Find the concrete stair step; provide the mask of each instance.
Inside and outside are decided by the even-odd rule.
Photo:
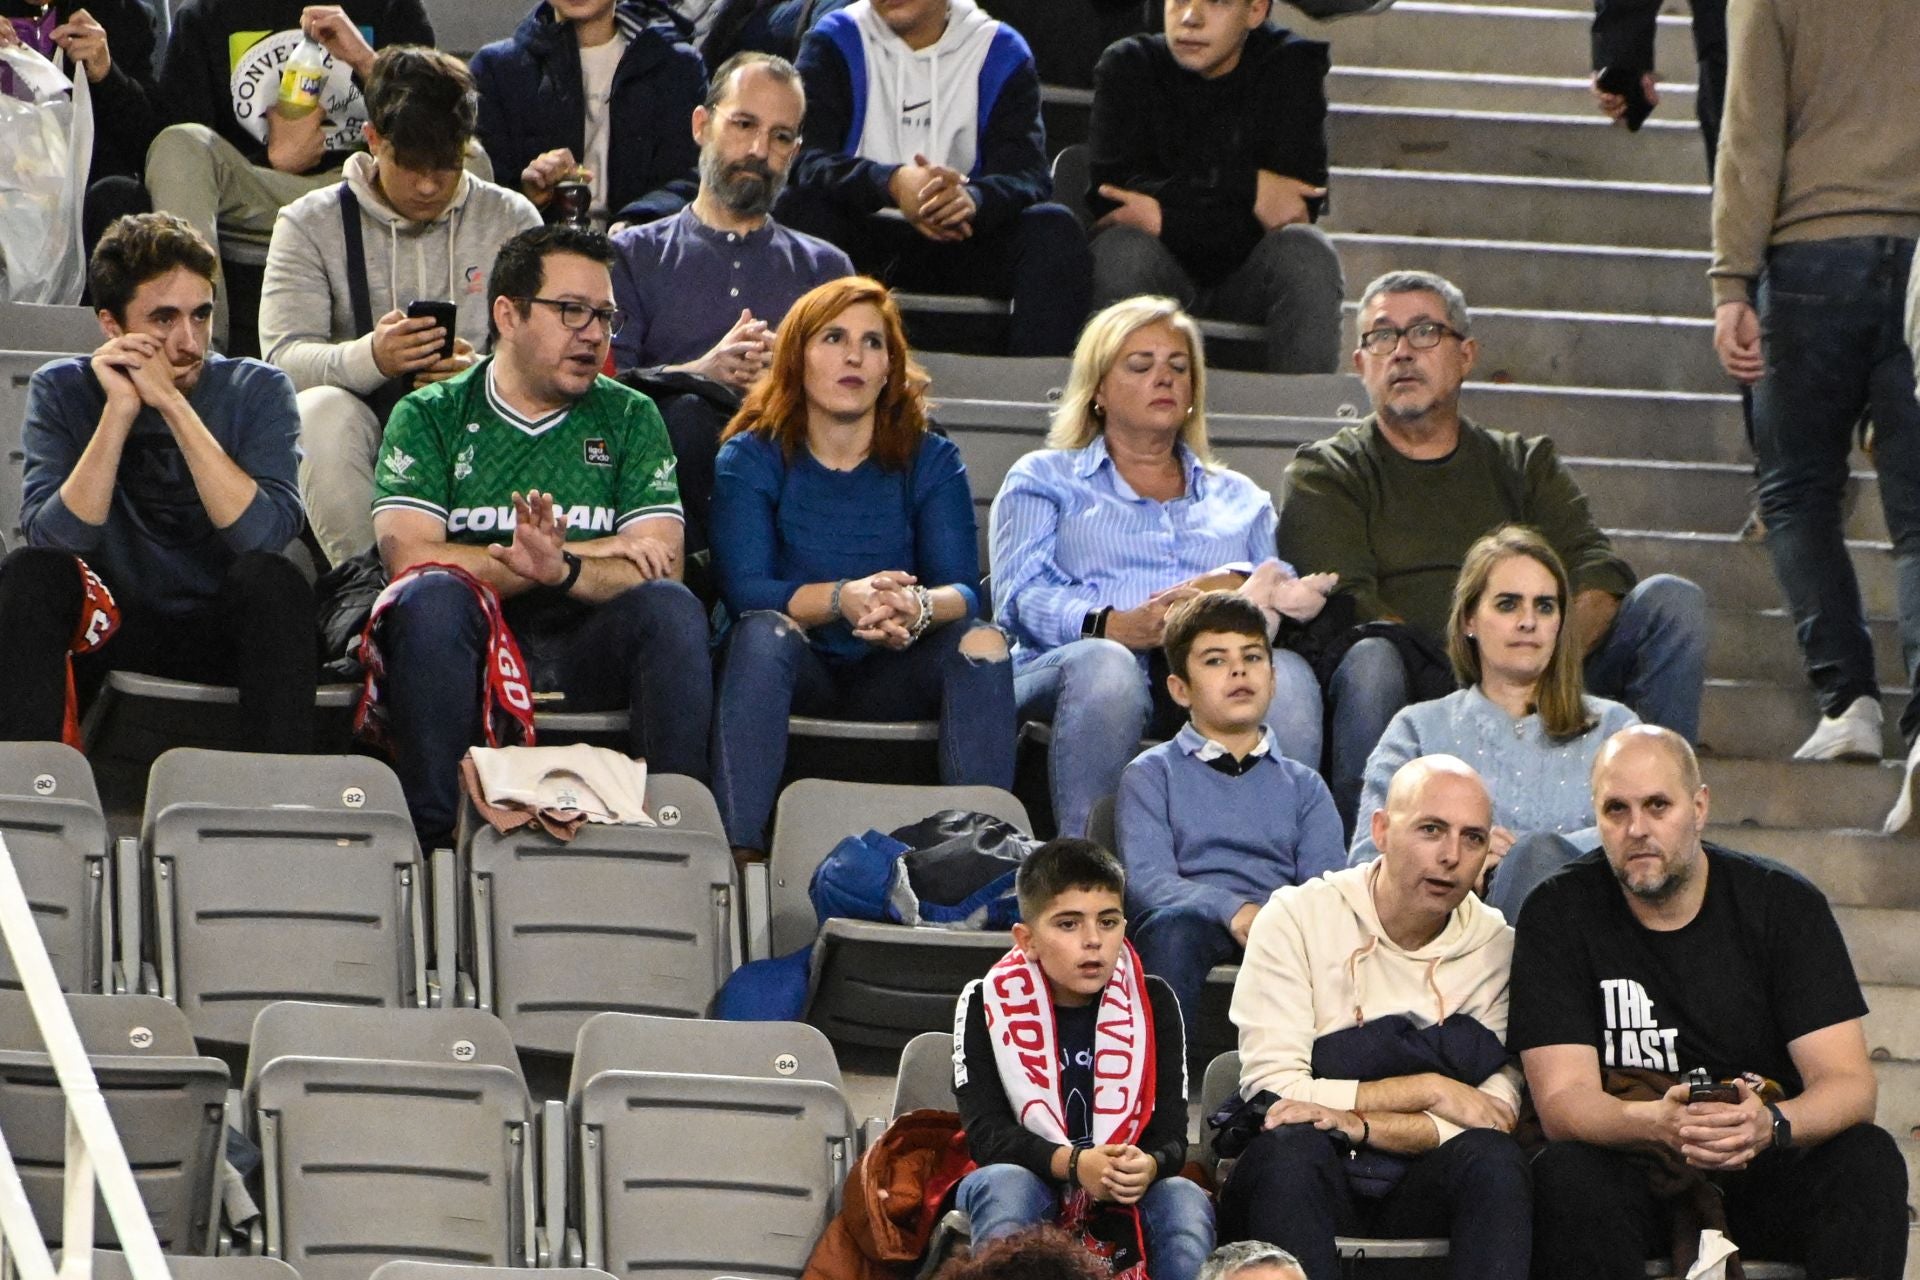
[[[1739,531],[1751,512],[1752,469],[1739,463],[1666,462],[1570,457],[1566,458],[1600,522],[1606,526],[1718,533]],[[1849,538],[1884,542],[1887,533],[1874,475],[1857,472],[1848,486],[1846,531]]]
[[[1589,69],[1591,10],[1434,2],[1430,0],[1401,0],[1389,13],[1373,18],[1355,18],[1328,23],[1315,22],[1291,10],[1280,15],[1284,26],[1333,44],[1333,63],[1343,65],[1558,76],[1582,74]],[[1686,18],[1662,16],[1656,38],[1655,65],[1673,70],[1677,77],[1691,79],[1682,70],[1696,65]]]
[[[1772,859],[1803,873],[1836,905],[1920,910],[1920,837],[1885,838],[1878,834],[1877,822],[1899,779],[1895,770],[1869,765],[1822,765],[1754,760],[1737,761],[1703,758],[1702,765],[1710,790],[1712,810],[1708,837],[1726,847]],[[1817,829],[1740,825],[1729,820],[1733,811],[1758,799],[1761,805],[1775,810],[1792,806],[1799,796],[1755,796],[1762,787],[1799,788],[1837,783],[1846,794],[1829,802],[1820,796],[1807,797],[1812,807],[1838,812],[1841,799],[1868,806],[1877,829],[1871,831],[1846,828]],[[1901,980],[1920,983],[1920,973]]]
[[[1588,76],[1576,74],[1536,76],[1344,65],[1333,66],[1326,83],[1330,101],[1339,104],[1394,106],[1567,115],[1596,113]],[[1696,85],[1676,82],[1660,84],[1661,101],[1652,120],[1679,123],[1694,120]],[[1697,149],[1694,162],[1704,174],[1704,148]]]
[[[1466,414],[1486,426],[1530,435],[1549,434],[1568,455],[1750,464],[1737,395],[1682,393],[1511,383],[1469,382],[1462,392]]]
[[[1700,584],[1717,609],[1759,611],[1781,607],[1782,598],[1765,546],[1741,542],[1732,534],[1662,533],[1614,528],[1611,532],[1616,548],[1642,576],[1662,572],[1676,573]],[[1887,544],[1856,542],[1849,544],[1865,612],[1870,617],[1897,617],[1894,565]]]
[[[1791,618],[1783,608],[1758,612],[1715,610],[1710,620],[1708,671],[1727,679],[1763,681],[1791,685],[1804,679],[1802,659]],[[1868,623],[1876,657],[1878,678],[1885,687],[1897,687],[1908,683],[1908,673],[1904,671],[1896,621],[1871,618]]]
[[[1705,184],[1654,184],[1436,173],[1336,165],[1331,171],[1332,201],[1325,229],[1383,234],[1527,241],[1538,239],[1542,228],[1551,228],[1567,243],[1702,250],[1708,245],[1709,189]]]
[[[1858,979],[1864,984],[1898,984],[1912,980],[1920,971],[1920,933],[1912,910],[1841,906],[1833,909],[1854,963]],[[1920,1124],[1920,1064],[1909,1063],[1876,1065],[1879,1069],[1897,1068],[1882,1076],[1881,1117],[1889,1118],[1887,1086],[1889,1073],[1897,1079],[1900,1088],[1898,1114],[1904,1117],[1900,1126],[1903,1132]]]
[[[1507,111],[1385,105],[1339,104],[1331,109],[1328,122],[1330,153],[1344,164],[1365,167],[1650,182],[1691,182],[1703,179],[1704,151],[1697,124],[1684,118],[1649,119],[1637,134],[1618,127],[1589,106],[1578,113],[1546,114]]]
[[[1405,236],[1336,232],[1332,236],[1340,252],[1350,297],[1356,300],[1368,282],[1390,270],[1419,269],[1435,272],[1459,284],[1476,314],[1483,307],[1556,311],[1576,302],[1582,312],[1701,317],[1711,314],[1706,275],[1710,254],[1704,251]]]
[[[1703,700],[1700,738],[1717,753],[1765,759],[1788,759],[1819,721],[1819,711],[1810,689],[1804,686],[1708,678]],[[1906,689],[1883,689],[1883,756],[1890,760],[1904,760],[1905,750],[1896,725],[1907,700]],[[1876,826],[1885,812],[1885,805],[1871,817]],[[1866,819],[1857,814],[1851,821],[1858,824]],[[1887,804],[1891,805],[1892,793],[1889,789]]]
[[[1908,1065],[1920,1064],[1920,986],[1884,984],[1866,986],[1864,993],[1870,1010],[1865,1022],[1869,1049],[1877,1060],[1885,1059]]]

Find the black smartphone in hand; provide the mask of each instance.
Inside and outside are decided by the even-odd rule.
[[[1595,83],[1601,92],[1621,96],[1626,102],[1625,124],[1630,131],[1638,131],[1652,112],[1654,106],[1645,93],[1644,77],[1646,72],[1623,67],[1610,66],[1600,71]]]
[[[440,325],[444,335],[439,356],[443,361],[454,355],[455,327],[457,316],[457,304],[449,301],[425,300],[414,300],[407,305],[406,314],[409,319],[432,318]]]

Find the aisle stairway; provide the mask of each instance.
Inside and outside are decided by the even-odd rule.
[[[1341,248],[1351,295],[1388,267],[1423,267],[1445,273],[1465,289],[1483,349],[1467,411],[1486,425],[1553,435],[1619,546],[1641,573],[1680,572],[1704,586],[1714,611],[1704,729],[1715,839],[1789,862],[1822,886],[1834,903],[1874,1011],[1866,1024],[1881,1083],[1879,1119],[1901,1139],[1916,1183],[1920,1173],[1920,841],[1874,835],[1901,778],[1894,765],[1788,763],[1786,758],[1817,718],[1764,547],[1736,540],[1748,508],[1748,468],[1737,400],[1714,360],[1706,279],[1709,195],[1690,85],[1664,85],[1662,106],[1638,136],[1610,126],[1593,110],[1584,77],[1591,6],[1586,0],[1402,1],[1384,17],[1317,26],[1276,5],[1280,20],[1333,43],[1332,212],[1325,225]],[[1893,726],[1908,694],[1892,626],[1895,582],[1874,480],[1858,459],[1849,528],[1885,684],[1889,760],[1902,755]],[[1658,64],[1677,81],[1694,78],[1686,18],[1666,16],[1658,38]]]

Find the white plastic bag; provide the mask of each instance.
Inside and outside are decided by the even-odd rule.
[[[0,95],[0,300],[47,304],[78,304],[86,276],[81,226],[83,203],[90,167],[93,127],[89,80],[77,65],[71,82],[45,57],[21,44],[0,48],[0,60],[12,74],[14,96]]]

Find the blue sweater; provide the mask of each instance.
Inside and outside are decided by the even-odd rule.
[[[1173,739],[1142,752],[1124,771],[1116,805],[1117,837],[1127,868],[1126,906],[1131,916],[1155,907],[1191,907],[1227,924],[1244,903],[1263,903],[1279,887],[1302,883],[1345,865],[1341,824],[1325,782],[1312,770],[1279,754],[1267,734],[1265,755],[1238,777],[1220,771],[1196,755],[1208,742],[1190,723]]]
[[[169,614],[192,613],[215,598],[228,567],[242,552],[283,549],[298,536],[304,519],[297,488],[295,443],[300,425],[293,386],[284,372],[253,359],[227,359],[210,352],[188,401],[225,453],[258,484],[254,500],[233,524],[217,530],[208,517],[172,432],[154,409],[144,407],[135,420],[124,449],[106,522],[96,527],[69,511],[58,492],[96,431],[107,397],[84,355],[43,365],[32,377],[23,432],[26,456],[21,519],[30,545],[61,549],[83,557],[107,582],[121,605]]]
[[[803,447],[788,461],[777,444],[757,435],[741,434],[724,444],[716,459],[711,521],[715,565],[723,602],[732,618],[756,610],[785,611],[794,592],[806,584],[861,577],[887,569],[910,571],[925,587],[958,587],[972,617],[978,610],[979,570],[976,525],[970,489],[957,447],[944,437],[926,434],[908,471],[890,471],[869,460],[845,473],[824,467]],[[866,655],[871,648],[842,620],[810,630],[811,643],[825,655],[848,660]]]
[[[1393,775],[1405,763],[1420,756],[1441,753],[1457,756],[1478,771],[1492,794],[1494,821],[1519,836],[1547,832],[1560,835],[1584,851],[1597,845],[1597,830],[1591,802],[1590,775],[1594,756],[1612,733],[1640,722],[1630,709],[1610,700],[1588,696],[1583,700],[1596,726],[1577,738],[1557,743],[1546,735],[1537,714],[1517,720],[1474,686],[1440,698],[1407,706],[1397,713],[1368,758],[1350,860],[1353,865],[1379,856],[1369,829],[1373,812],[1382,807]]]

